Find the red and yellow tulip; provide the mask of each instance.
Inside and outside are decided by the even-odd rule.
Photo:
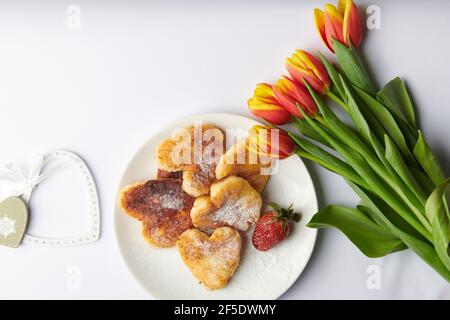
[[[255,125],[249,131],[249,147],[250,151],[254,152],[262,156],[267,157],[279,159],[284,159],[288,157],[293,154],[296,148],[295,144],[286,132],[277,128],[269,126]]]
[[[323,41],[332,52],[334,52],[333,47],[333,38],[348,46],[352,43],[353,46],[357,47],[361,44],[362,38],[362,34],[361,21],[357,6],[356,6],[352,0],[339,0],[337,9],[333,4],[325,4],[325,10],[315,9],[314,14],[316,27],[319,34]]]
[[[304,80],[316,91],[321,94],[325,94],[329,91],[330,85],[330,79],[326,70],[321,61],[309,53],[303,50],[297,50],[292,56],[286,59],[286,67],[292,79],[299,84],[304,86]]]
[[[254,91],[254,96],[248,100],[248,104],[249,110],[252,114],[269,122],[276,125],[282,125],[290,122],[291,118],[291,114],[281,106],[276,97],[271,85],[264,83],[262,83],[257,85]]]
[[[317,112],[317,108],[315,103],[308,91],[304,86],[300,86],[288,77],[284,76],[277,81],[277,82],[273,87],[273,91],[279,103],[289,112],[293,115],[297,117],[303,118],[303,116],[298,109],[297,102],[301,108],[311,115],[315,115]]]

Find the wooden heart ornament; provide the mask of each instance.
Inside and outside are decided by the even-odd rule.
[[[0,245],[11,247],[17,247],[21,242],[24,235],[25,231],[28,221],[28,210],[26,205],[23,200],[17,197],[9,197],[0,203]]]
[[[190,229],[184,232],[179,238],[177,244],[178,250],[183,261],[197,280],[201,282],[206,289],[213,290],[225,287],[228,282],[233,275],[240,261],[241,241],[241,237],[237,231],[228,227],[222,227],[214,231],[211,236],[196,229]]]

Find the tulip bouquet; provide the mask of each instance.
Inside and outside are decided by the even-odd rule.
[[[335,227],[342,231],[367,257],[380,257],[399,250],[411,249],[450,283],[450,215],[446,194],[450,179],[445,177],[441,167],[417,125],[416,115],[404,82],[397,77],[378,90],[368,75],[357,50],[362,40],[362,29],[358,9],[352,0],[340,0],[338,6],[327,4],[324,11],[316,9],[314,13],[318,33],[329,50],[336,55],[337,64],[333,64],[323,56],[318,57],[299,49],[285,61],[289,77],[284,76],[274,84],[258,84],[253,97],[248,101],[249,109],[254,115],[267,121],[272,126],[252,128],[249,135],[258,152],[281,158],[294,153],[301,157],[308,159],[342,176],[359,196],[361,200],[357,208],[348,208],[337,205],[330,205],[317,212],[308,224],[312,228]],[[280,131],[278,143],[271,142],[270,135],[276,127],[290,122],[296,128],[298,134]]]

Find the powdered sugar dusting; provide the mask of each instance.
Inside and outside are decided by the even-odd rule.
[[[249,208],[246,202],[246,199],[241,198],[236,201],[235,200],[231,201],[232,200],[227,201],[223,206],[215,211],[212,215],[212,220],[215,222],[220,222],[225,224],[236,228],[240,230],[247,230],[251,224],[255,222],[259,216],[259,206],[256,205]]]
[[[160,197],[160,204],[162,209],[169,209],[176,210],[178,211],[183,209],[184,205],[185,205],[182,197],[177,196],[172,193],[168,193],[170,194],[165,194]]]
[[[213,270],[222,269],[227,269],[231,267],[231,265],[236,264],[239,260],[241,245],[239,240],[234,236],[228,236],[223,238],[218,241],[203,239],[197,239],[197,241],[193,242],[188,250],[189,250],[191,255],[201,254],[201,256],[197,258],[206,259]]]
[[[240,251],[240,243],[231,239],[226,239],[228,240],[218,245],[216,244],[215,248],[209,249],[213,252],[217,253],[213,254],[214,258],[210,262],[214,268],[229,268],[231,264],[235,264],[237,259],[239,259]]]
[[[201,163],[197,165],[196,170],[194,176],[194,180],[197,182],[209,182],[215,179],[215,164],[213,164],[206,162],[201,162]]]

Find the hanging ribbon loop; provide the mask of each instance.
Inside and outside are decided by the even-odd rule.
[[[37,155],[34,160],[31,168],[28,174],[26,172],[21,166],[13,163],[9,163],[5,166],[4,170],[0,172],[0,191],[10,196],[22,196],[24,201],[29,202],[33,190],[38,184],[59,171],[69,166],[73,162],[69,159],[65,159],[64,162],[46,172],[42,172],[46,164],[44,160],[44,155]]]
[[[75,154],[71,152],[62,150],[57,150],[45,154],[36,156],[28,173],[19,165],[12,163],[8,163],[0,173],[0,195],[3,197],[20,197],[27,203],[29,203],[33,190],[41,183],[58,172],[67,167],[73,165],[79,169],[85,181],[89,196],[90,229],[85,233],[79,235],[62,238],[46,238],[34,236],[24,233],[23,242],[27,243],[54,246],[70,246],[84,244],[96,241],[99,237],[100,229],[100,220],[98,195],[94,180],[91,173],[83,160]],[[48,163],[56,160],[60,160],[58,164],[44,171],[44,169]]]

